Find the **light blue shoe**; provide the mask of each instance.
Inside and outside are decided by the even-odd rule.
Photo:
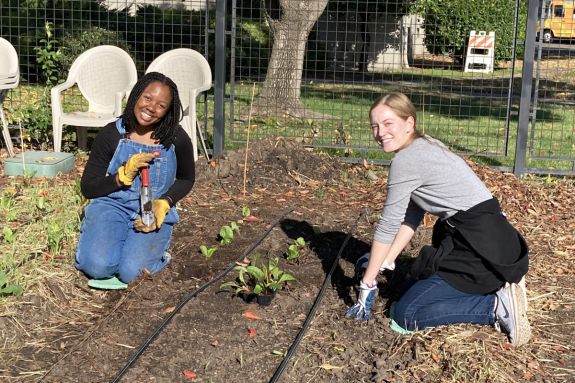
[[[116,277],[113,277],[105,279],[90,279],[87,285],[93,288],[106,290],[110,290],[127,289],[128,284],[121,281]]]
[[[391,317],[390,324],[390,329],[393,331],[402,335],[409,335],[414,333],[414,331],[411,331],[406,329],[402,327],[393,319],[395,307],[395,302],[393,302],[390,308],[390,319]]]

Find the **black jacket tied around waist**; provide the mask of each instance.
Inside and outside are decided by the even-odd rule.
[[[424,279],[437,272],[443,278],[454,287],[464,292],[481,294],[490,293],[498,289],[506,282],[517,283],[528,271],[528,247],[526,242],[519,232],[511,225],[501,211],[498,201],[494,198],[483,202],[465,211],[461,211],[446,220],[437,220],[433,230],[432,246],[424,246],[421,250],[412,267],[411,272],[412,276],[418,279]]]

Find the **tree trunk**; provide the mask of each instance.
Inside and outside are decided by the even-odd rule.
[[[262,90],[252,105],[253,113],[262,116],[283,116],[287,115],[298,118],[312,117],[316,114],[306,110],[300,100],[303,66],[306,46],[309,33],[323,12],[329,0],[264,0],[266,15],[274,40],[271,56]]]

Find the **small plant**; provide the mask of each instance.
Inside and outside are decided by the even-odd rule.
[[[8,282],[8,280],[7,276],[4,272],[0,271],[0,296],[15,295],[21,295],[23,291],[22,287],[16,284],[12,284]]]
[[[5,226],[2,231],[2,241],[5,243],[13,243],[15,240],[15,235],[11,228],[7,226]]]
[[[301,254],[300,250],[305,246],[305,241],[302,237],[298,237],[294,242],[294,243],[289,246],[287,251],[286,254],[286,259],[289,261],[296,260],[300,258]]]
[[[218,247],[214,247],[208,248],[207,246],[203,245],[202,244],[199,248],[201,253],[207,258],[209,258],[216,252],[217,248]]]
[[[53,38],[53,24],[50,22],[45,22],[44,30],[46,37],[41,39],[40,42],[43,46],[36,46],[34,49],[37,55],[37,62],[41,65],[44,77],[47,85],[54,85],[58,80],[57,75],[59,66],[61,65],[62,55],[58,47],[59,43],[56,39]]]
[[[277,258],[261,261],[260,257],[257,253],[248,265],[239,265],[234,268],[238,273],[238,278],[233,281],[227,282],[221,285],[220,288],[233,288],[236,295],[245,294],[263,295],[272,294],[284,288],[287,282],[297,280],[294,276],[283,271],[279,266]]]
[[[251,209],[250,211],[249,207],[245,206],[243,207],[242,208],[242,215],[243,217],[247,217],[251,215]]]
[[[55,222],[50,222],[47,226],[47,242],[49,250],[54,254],[58,254],[62,248],[63,242],[66,235],[63,227],[59,223]]]
[[[236,222],[231,222],[230,225],[226,225],[222,226],[219,232],[220,242],[220,243],[225,245],[230,244],[233,242],[234,234],[234,232],[239,232],[239,227]]]

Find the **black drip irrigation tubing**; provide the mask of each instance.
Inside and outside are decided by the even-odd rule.
[[[340,258],[350,238],[354,233],[361,218],[368,212],[365,208],[355,221],[342,244],[329,272],[324,280],[323,284],[305,321],[301,329],[284,358],[282,362],[278,367],[269,382],[274,383],[279,379],[292,355],[294,354],[310,324],[313,319],[328,286],[331,282],[331,277],[337,266]]]
[[[246,257],[266,238],[274,227],[278,224],[290,213],[295,209],[291,208],[282,213],[256,241],[251,244],[237,260],[233,262],[225,269],[212,279],[200,287],[184,296],[180,302],[176,307],[160,324],[142,344],[136,352],[132,356],[127,363],[114,379],[111,383],[118,383],[123,376],[131,367],[138,358],[142,355],[145,350],[151,343],[161,332],[165,327],[182,308],[194,297],[221,279],[232,270],[236,266],[236,262],[242,261]]]

